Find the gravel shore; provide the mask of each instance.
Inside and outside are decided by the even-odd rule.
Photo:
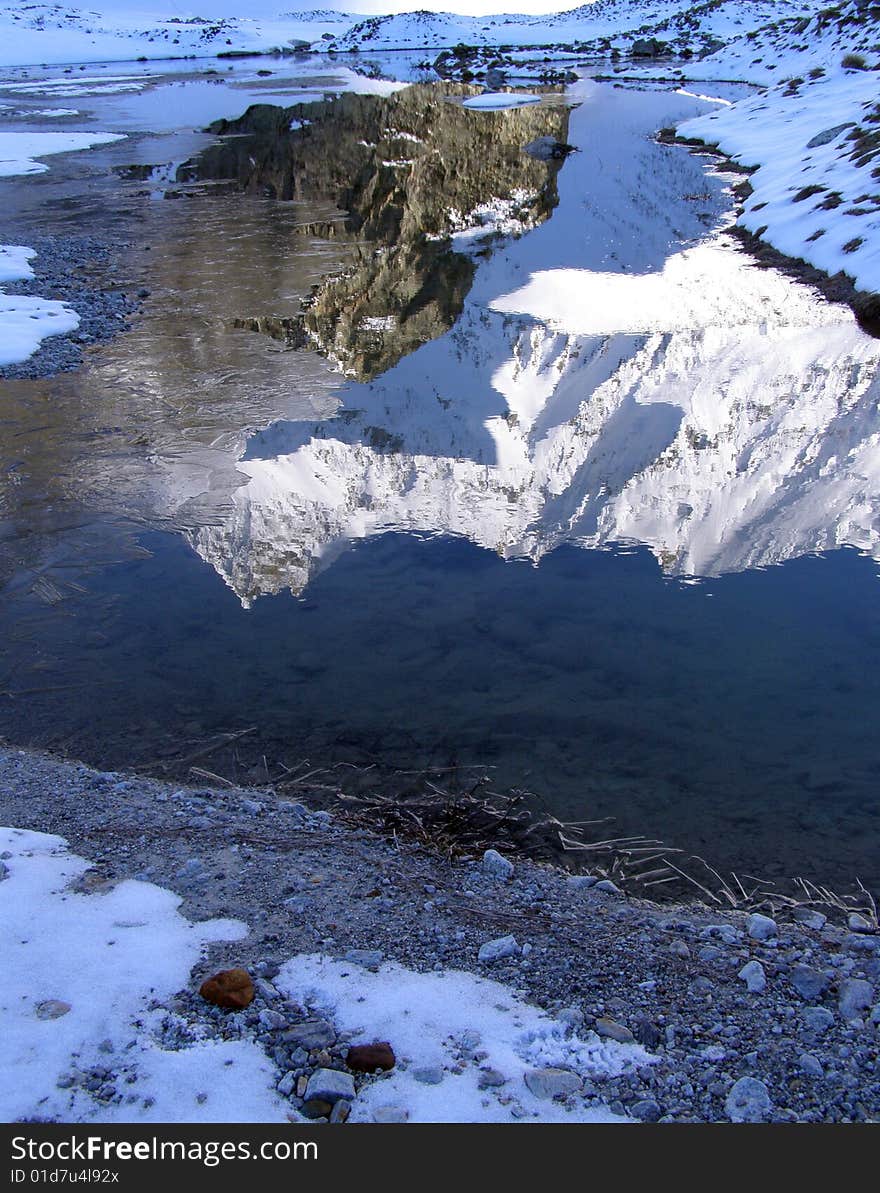
[[[128,327],[132,315],[147,292],[129,293],[113,286],[113,264],[121,246],[110,248],[104,241],[88,236],[29,237],[28,244],[37,251],[30,263],[35,277],[8,283],[7,290],[11,293],[36,296],[65,302],[75,310],[80,320],[77,328],[69,334],[50,336],[43,340],[38,350],[24,361],[0,369],[0,379],[41,379],[80,368],[85,348],[107,343]]]
[[[489,852],[484,858],[452,859],[405,842],[387,840],[265,790],[184,788],[7,748],[0,749],[0,822],[59,835],[94,865],[79,887],[96,895],[120,878],[139,877],[178,893],[187,918],[235,917],[251,927],[243,942],[213,945],[172,1008],[204,1032],[259,1040],[278,1069],[278,1083],[298,1111],[307,1081],[319,1068],[344,1064],[345,1043],[329,1025],[325,1042],[297,1039],[296,1015],[270,981],[288,957],[317,952],[371,967],[391,960],[420,972],[461,970],[492,978],[583,1032],[644,1045],[655,1061],[564,1095],[645,1121],[871,1121],[880,1115],[880,936],[867,921],[832,922],[818,909],[800,909],[797,919],[720,911],[696,904],[657,905],[623,896],[610,884]],[[255,1002],[234,1016],[209,1006],[195,993],[206,975],[230,966],[246,968],[258,980]]]

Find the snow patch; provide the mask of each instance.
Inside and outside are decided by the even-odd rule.
[[[307,1001],[332,1015],[338,1029],[353,1033],[355,1043],[389,1040],[397,1058],[397,1068],[365,1089],[356,1102],[351,1122],[372,1121],[374,1114],[389,1105],[405,1107],[412,1122],[510,1122],[529,1117],[545,1122],[624,1122],[604,1107],[585,1107],[577,1097],[569,1103],[539,1100],[526,1087],[523,1074],[535,1067],[568,1068],[584,1079],[618,1075],[628,1068],[652,1063],[652,1057],[639,1046],[617,1044],[588,1033],[586,1039],[570,1033],[567,1026],[517,998],[508,987],[455,969],[422,974],[388,962],[375,973],[317,954],[299,956],[288,962],[274,982],[291,997]],[[481,1071],[494,1070],[504,1079],[502,1085],[479,1089]],[[442,1079],[436,1084],[423,1084],[414,1074],[432,1068]]]

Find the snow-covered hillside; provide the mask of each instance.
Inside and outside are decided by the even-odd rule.
[[[761,67],[780,80],[766,91],[678,127],[680,135],[713,144],[745,167],[758,167],[749,180],[753,189],[739,223],[790,257],[803,259],[828,274],[845,273],[861,292],[880,292],[880,9],[852,1],[836,10],[829,10],[808,22],[787,22],[749,42],[754,51],[753,68]],[[742,48],[735,44],[699,64],[707,75],[743,74]]]
[[[10,5],[0,8],[0,59],[6,65],[127,60],[143,56],[152,59],[239,52],[286,51],[309,44],[314,51],[378,51],[404,49],[434,51],[459,45],[508,48],[559,46],[593,51],[630,50],[635,39],[653,37],[697,55],[774,22],[809,18],[818,8],[817,0],[711,0],[694,8],[678,0],[605,0],[553,14],[537,16],[506,14],[480,17],[421,11],[359,19],[353,14],[324,9],[291,13],[279,1],[247,6],[247,16],[238,15],[229,0],[214,0],[193,17],[173,16],[159,0],[133,4],[103,4],[97,9],[58,4]]]
[[[251,5],[207,4],[203,10],[209,15],[177,16],[162,11],[161,0],[155,6],[148,0],[135,6],[110,4],[109,0],[96,9],[64,4],[7,5],[0,7],[0,64],[9,65],[80,63],[133,60],[137,58],[160,59],[213,56],[221,53],[278,51],[289,52],[316,42],[324,46],[323,35],[338,36],[352,24],[352,16],[328,10],[283,15],[283,5]],[[233,7],[249,11],[247,16],[226,15]]]
[[[582,49],[601,39],[625,48],[635,39],[653,36],[699,48],[703,39],[727,40],[775,21],[812,14],[817,6],[809,0],[711,0],[699,6],[684,5],[681,0],[657,0],[656,4],[637,0],[597,0],[597,2],[546,16],[498,15],[473,18],[452,13],[416,12],[368,18],[352,26],[339,41],[340,48],[365,50],[435,48],[459,46],[528,47],[570,46]]]

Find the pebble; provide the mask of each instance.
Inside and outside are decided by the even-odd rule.
[[[528,1070],[524,1073],[524,1081],[527,1087],[535,1097],[544,1100],[549,1100],[579,1091],[582,1086],[582,1080],[578,1075],[570,1070],[559,1068],[547,1067]]]
[[[384,953],[380,950],[375,950],[354,948],[346,951],[344,955],[344,960],[349,963],[356,964],[366,969],[376,972],[384,961]]]
[[[795,921],[802,925],[818,931],[822,929],[827,922],[827,916],[813,909],[807,908],[796,908],[792,914]]]
[[[48,999],[40,1002],[36,1005],[35,1012],[37,1018],[43,1020],[52,1020],[60,1018],[70,1012],[71,1008],[71,1004],[59,999]]]
[[[747,1122],[752,1123],[765,1121],[773,1109],[773,1104],[767,1087],[763,1081],[752,1077],[743,1077],[734,1083],[725,1101],[725,1110],[730,1120],[737,1123]]]
[[[612,1019],[603,1017],[596,1020],[594,1026],[595,1033],[603,1038],[608,1038],[621,1043],[635,1043],[635,1037],[630,1029]]]
[[[800,1055],[798,1062],[801,1069],[805,1074],[815,1077],[822,1077],[824,1074],[823,1066],[816,1056],[810,1053],[805,1052]]]
[[[377,1070],[389,1071],[395,1067],[396,1059],[393,1049],[387,1041],[352,1046],[348,1051],[346,1058],[346,1063],[350,1069],[359,1072],[371,1073]]]
[[[339,1099],[333,1106],[329,1116],[330,1123],[345,1123],[350,1116],[352,1107],[351,1103],[345,1099]]]
[[[739,970],[738,977],[745,982],[750,993],[762,993],[766,987],[766,975],[763,965],[759,962],[755,960],[751,960]]]
[[[614,883],[608,879],[602,879],[595,884],[595,889],[604,893],[616,895],[622,895],[622,890]]]
[[[482,870],[489,876],[505,881],[512,879],[514,872],[514,864],[494,849],[489,849],[484,852],[482,860]]]
[[[658,1122],[662,1115],[662,1110],[659,1104],[652,1099],[643,1099],[633,1104],[630,1108],[630,1112],[632,1116],[644,1122]]]
[[[417,1069],[412,1071],[412,1075],[413,1079],[421,1084],[428,1085],[437,1085],[441,1084],[444,1078],[444,1069],[440,1066],[432,1066]]]
[[[758,941],[767,941],[778,935],[777,923],[771,918],[759,913],[753,913],[748,916],[746,925],[748,934],[751,939]]]
[[[284,1042],[292,1047],[304,1048],[308,1051],[329,1046],[335,1042],[336,1034],[333,1024],[321,1019],[315,1019],[302,1022],[286,1029],[282,1037]]]
[[[874,926],[866,917],[857,912],[849,913],[848,920],[848,927],[852,932],[861,933],[865,933],[874,931]]]
[[[572,875],[567,880],[567,885],[569,889],[576,890],[586,890],[595,887],[599,881],[595,876],[589,875]]]
[[[353,1101],[356,1095],[354,1080],[350,1074],[335,1069],[320,1068],[310,1076],[305,1093],[306,1100],[319,1100],[333,1104],[341,1098]]]
[[[818,1034],[823,1034],[834,1024],[834,1016],[827,1008],[819,1006],[805,1007],[802,1014],[805,1025],[809,1030]]]
[[[386,1105],[374,1108],[373,1113],[373,1121],[377,1123],[406,1123],[409,1118],[409,1112],[407,1108],[399,1105]]]
[[[861,1017],[863,1013],[869,1010],[874,1002],[874,988],[869,981],[862,979],[847,979],[840,983],[838,994],[840,1011],[843,1018],[848,1021]]]
[[[478,961],[486,963],[492,963],[505,958],[520,954],[520,948],[514,936],[509,935],[504,937],[494,939],[484,943],[478,951]]]
[[[828,978],[818,970],[803,964],[798,964],[793,967],[789,977],[791,984],[800,996],[809,1002],[814,1002],[823,994],[829,983]]]

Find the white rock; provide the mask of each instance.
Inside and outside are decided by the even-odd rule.
[[[874,1000],[874,988],[870,981],[862,979],[849,978],[841,982],[838,994],[840,1011],[843,1018],[848,1021],[859,1018],[872,1007]]]
[[[777,936],[777,924],[773,919],[759,913],[752,913],[747,920],[747,930],[750,938],[759,941],[766,941]]]
[[[736,1082],[731,1089],[725,1102],[726,1113],[732,1122],[748,1122],[752,1123],[764,1121],[772,1110],[773,1105],[766,1085],[760,1080],[750,1077],[743,1077]]]
[[[520,948],[514,936],[510,935],[489,941],[481,946],[478,953],[478,961],[490,963],[519,954]]]
[[[527,1070],[524,1074],[524,1081],[527,1087],[534,1096],[540,1099],[547,1100],[577,1092],[582,1088],[582,1080],[576,1073],[565,1069],[548,1067],[539,1069]]]
[[[397,1105],[387,1105],[374,1108],[373,1113],[373,1121],[377,1123],[404,1123],[408,1121],[409,1117],[409,1111],[404,1107]]]
[[[506,881],[514,876],[514,864],[494,849],[489,849],[484,852],[482,866],[484,872],[493,877]]]
[[[323,1068],[317,1070],[310,1076],[305,1093],[305,1100],[318,1099],[327,1102],[333,1103],[343,1098],[352,1102],[356,1095],[353,1078],[350,1074],[335,1070]]]
[[[738,977],[746,982],[748,990],[752,993],[760,993],[766,988],[766,977],[764,969],[760,962],[751,959],[738,973]]]

